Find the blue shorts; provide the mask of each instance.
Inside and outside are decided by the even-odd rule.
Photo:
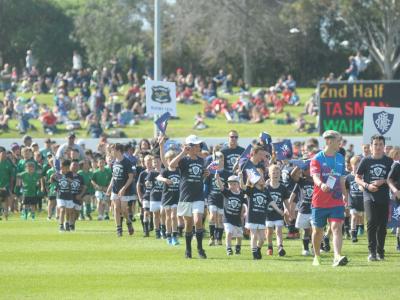
[[[328,208],[312,208],[312,222],[311,222],[314,227],[323,228],[327,223],[327,219],[331,222],[342,222],[344,219],[345,206],[336,206],[336,207]]]

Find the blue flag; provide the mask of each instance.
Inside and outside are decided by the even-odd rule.
[[[251,148],[252,150],[252,146],[250,143],[242,153],[237,162],[239,163],[239,167],[240,165],[243,170],[247,163],[250,158]]]
[[[260,174],[257,170],[256,168],[248,168],[250,169],[246,169],[246,172],[249,180],[251,184],[255,184],[261,179],[261,175]]]
[[[273,142],[274,150],[276,155],[276,159],[279,160],[287,160],[292,158],[293,153],[292,144],[290,140],[286,139],[280,142],[274,143]]]
[[[169,118],[170,120],[171,114],[168,112],[166,112],[158,118],[155,122],[156,125],[159,131],[163,134],[165,134],[168,123]]]
[[[270,135],[266,132],[262,132],[259,137],[261,141],[265,144],[270,144],[272,143],[272,139]]]
[[[295,166],[296,166],[302,170],[305,170],[309,168],[310,164],[310,160],[290,160],[289,163],[290,163]]]

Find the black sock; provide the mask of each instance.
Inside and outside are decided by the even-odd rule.
[[[183,235],[183,231],[184,227],[180,225],[177,227],[179,235],[182,236]]]
[[[364,231],[364,224],[360,224],[362,225],[359,225],[362,230]]]
[[[121,222],[122,225],[123,223],[123,219],[125,219],[121,216],[120,218]]]
[[[210,237],[211,239],[215,239],[215,225],[211,224],[209,226],[210,233]]]
[[[123,226],[119,225],[117,227],[117,232],[122,232],[122,227]]]
[[[400,236],[397,236],[397,243],[399,247],[400,245]]]
[[[304,237],[303,240],[303,246],[304,250],[309,251],[309,246],[310,238],[308,237]]]
[[[257,248],[252,248],[253,259],[257,259],[258,257],[258,248],[256,247]]]
[[[144,215],[142,214],[140,214],[140,221],[143,228],[144,226]]]
[[[236,245],[235,247],[235,251],[238,252],[242,251],[241,250],[241,245]]]
[[[128,216],[129,221],[132,222],[133,220],[133,214],[131,213],[129,213]]]
[[[218,229],[219,231],[219,240],[222,240],[223,236],[223,234],[224,228],[220,228]]]
[[[185,234],[186,244],[186,249],[189,253],[190,252],[192,251],[191,244],[192,238],[193,236],[191,232]]]
[[[351,235],[353,239],[356,239],[357,237],[357,229],[353,229],[352,231],[351,229]]]
[[[160,227],[161,231],[163,234],[164,236],[166,232],[166,225],[165,224],[161,224]]]
[[[197,249],[199,250],[203,249],[202,245],[203,235],[203,229],[200,229],[196,230],[196,235],[197,245]]]
[[[196,233],[195,226],[192,226],[192,235],[195,235]]]
[[[171,233],[166,233],[167,238],[171,238]]]
[[[174,231],[173,233],[172,231],[172,237],[176,238],[178,236],[178,232]]]
[[[215,231],[215,238],[216,240],[220,240],[221,239],[220,236],[220,228],[216,228]]]
[[[148,221],[144,221],[143,224],[144,224],[143,229],[144,229],[144,233],[148,233],[149,231],[149,222]]]
[[[229,253],[233,253],[232,248],[231,247],[227,247],[227,252]]]
[[[269,250],[273,250],[273,245],[272,244],[268,244],[268,248]]]
[[[344,230],[346,234],[349,234],[350,226],[350,217],[345,217],[344,224]]]

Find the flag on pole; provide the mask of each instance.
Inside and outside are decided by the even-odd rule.
[[[240,165],[242,170],[243,170],[247,163],[250,158],[251,148],[252,150],[252,146],[250,143],[242,153],[241,155],[237,161],[238,164],[239,162],[239,167]]]
[[[168,112],[167,112],[162,115],[154,122],[156,125],[159,131],[163,134],[165,134],[167,128],[168,122],[169,118],[170,120],[171,114]]]
[[[286,139],[280,142],[274,143],[273,142],[274,149],[276,156],[277,160],[287,160],[292,158],[293,153],[292,144],[290,140],[288,139]]]
[[[270,135],[266,132],[264,132],[260,133],[260,137],[259,135],[261,141],[266,144],[270,144],[272,143],[272,139]]]
[[[218,172],[219,166],[219,162],[220,161],[216,160],[214,161],[213,161],[209,164],[207,168],[210,172],[210,173],[214,174]]]
[[[246,169],[246,173],[251,184],[255,184],[260,180],[261,176],[259,172],[258,172],[256,168],[248,168],[250,169]]]
[[[295,166],[296,166],[301,169],[304,170],[306,170],[310,165],[310,160],[290,160],[289,163],[290,163]]]

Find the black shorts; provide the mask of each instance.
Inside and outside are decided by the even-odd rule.
[[[36,205],[38,202],[38,197],[34,196],[35,197],[28,196],[24,196],[23,199],[23,204],[26,205]]]
[[[55,200],[56,200],[56,196],[48,196],[48,200],[52,201]]]

